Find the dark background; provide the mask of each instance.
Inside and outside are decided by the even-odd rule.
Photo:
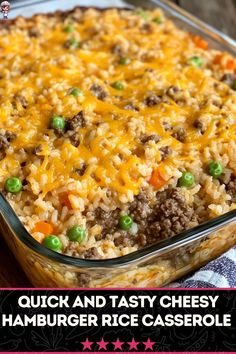
[[[174,2],[201,19],[234,38],[236,38],[236,32],[235,28],[236,24],[236,0],[171,0]]]
[[[0,351],[23,352],[32,351],[65,351],[76,352],[84,350],[81,344],[88,337],[90,341],[97,342],[103,338],[107,342],[114,342],[118,338],[123,342],[131,342],[133,336],[137,342],[145,342],[148,338],[155,343],[153,349],[156,353],[158,351],[173,352],[236,352],[236,298],[234,292],[230,291],[197,291],[193,290],[189,291],[182,291],[176,290],[168,291],[164,290],[158,291],[149,290],[145,291],[123,290],[118,291],[113,290],[112,295],[124,296],[137,295],[156,295],[158,299],[163,295],[175,296],[182,295],[205,295],[207,294],[212,296],[219,295],[217,302],[217,309],[207,308],[171,308],[164,309],[160,307],[158,300],[153,309],[128,308],[113,309],[108,302],[105,307],[97,310],[92,308],[85,309],[77,308],[47,309],[43,308],[27,309],[18,308],[17,300],[20,295],[50,295],[51,291],[4,291],[0,292],[0,313],[19,315],[27,314],[30,318],[33,314],[64,313],[68,315],[71,313],[88,313],[97,314],[99,319],[103,313],[136,314],[140,317],[147,313],[152,314],[155,318],[159,313],[163,316],[170,313],[175,314],[224,314],[231,313],[231,327],[145,327],[141,325],[137,327],[72,327],[22,327],[18,326],[14,327],[1,327],[1,320],[0,323]],[[53,291],[53,295],[69,295],[72,304],[77,295],[83,296],[102,295],[106,297],[111,294],[109,290],[94,290],[86,291],[74,290],[59,291]],[[98,351],[98,345],[95,343],[92,346],[92,351]],[[145,350],[142,343],[138,345],[139,352]],[[108,344],[107,350],[111,352],[114,348],[112,344]],[[123,344],[123,351],[129,350],[129,345]]]
[[[236,39],[236,0],[171,0],[203,20]],[[14,258],[11,254],[1,237],[0,238],[0,287],[26,287],[30,285]],[[12,6],[20,3],[23,1],[17,0],[10,0]],[[32,0],[23,0],[24,3],[32,3]],[[95,4],[99,4],[99,0],[94,0]],[[145,0],[142,1],[145,5]],[[59,2],[63,0],[58,0]],[[111,1],[112,6],[112,0]]]

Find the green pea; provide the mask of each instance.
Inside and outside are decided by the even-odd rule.
[[[234,80],[232,85],[232,89],[236,91],[236,80]]]
[[[5,183],[5,189],[7,192],[14,193],[19,193],[22,189],[22,183],[20,179],[16,177],[11,177],[7,179]]]
[[[212,177],[217,179],[218,178],[222,175],[223,171],[223,169],[222,164],[218,161],[213,161],[209,163],[207,168],[209,175],[213,176]]]
[[[161,18],[159,17],[155,18],[154,17],[153,22],[157,24],[162,24],[163,22]]]
[[[69,93],[69,94],[75,96],[73,97],[83,96],[83,93],[81,89],[77,88],[72,88]]]
[[[195,56],[191,58],[190,57],[189,62],[190,64],[196,67],[201,67],[203,64],[203,59],[199,57]]]
[[[123,230],[127,231],[128,230],[132,227],[133,223],[133,219],[129,216],[127,215],[123,215],[125,216],[121,216],[119,220],[119,227]]]
[[[57,236],[53,235],[49,235],[45,237],[42,244],[47,248],[52,250],[55,251],[61,251],[62,249],[62,244],[60,240]]]
[[[86,234],[84,229],[77,225],[76,225],[72,227],[67,231],[67,236],[69,237],[70,241],[78,242],[81,243],[85,238]]]
[[[70,48],[76,49],[81,47],[81,43],[74,38],[72,38],[68,40],[68,44]]]
[[[63,28],[64,33],[65,32],[68,33],[72,33],[74,30],[74,26],[70,24],[66,26]]]
[[[181,177],[180,177],[178,181],[178,185],[181,187],[191,187],[195,182],[195,180],[193,174],[189,172],[183,172]]]
[[[122,82],[118,81],[117,81],[113,83],[112,86],[114,88],[117,90],[123,90],[124,88],[124,86]]]
[[[50,127],[53,129],[59,129],[63,130],[65,127],[65,121],[64,117],[55,115],[55,117],[54,115],[51,121]]]
[[[122,59],[121,57],[119,63],[122,65],[126,65],[130,63],[130,59],[126,57],[122,57]]]
[[[138,15],[146,21],[150,20],[149,19],[149,14],[145,11],[143,9],[139,9],[136,11],[137,15]]]

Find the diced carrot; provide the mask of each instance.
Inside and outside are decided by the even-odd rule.
[[[61,193],[59,197],[60,202],[62,205],[63,206],[67,206],[67,207],[70,211],[72,208],[70,201],[68,197],[69,194],[66,192],[62,193]]]
[[[231,70],[233,71],[236,67],[236,64],[234,59],[230,58],[229,58],[225,61],[224,59],[224,55],[222,54],[217,54],[214,59],[213,62],[213,64],[217,64],[219,65],[221,64],[224,69]]]
[[[166,182],[161,176],[158,170],[153,170],[151,178],[149,182],[154,188],[159,189],[166,184]]]
[[[217,54],[214,59],[213,61],[214,62],[212,63],[217,65],[218,63],[218,65],[221,64],[222,58],[222,54]]]
[[[36,223],[32,233],[37,232],[44,234],[45,236],[49,235],[53,233],[53,227],[50,223],[41,221]]]
[[[204,39],[199,36],[195,36],[194,35],[193,40],[197,47],[201,48],[202,49],[207,50],[208,48],[208,42],[204,40]]]
[[[228,59],[226,65],[226,69],[230,70],[234,70],[235,68],[235,61],[232,59]]]
[[[208,42],[204,40],[201,40],[199,43],[199,47],[205,50],[209,49],[208,48]]]

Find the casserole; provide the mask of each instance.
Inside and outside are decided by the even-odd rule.
[[[67,264],[68,262],[72,265],[72,264],[77,263],[78,266],[76,270],[64,265],[51,261],[50,259],[43,258],[42,259],[40,254],[37,254],[36,259],[35,258],[35,254],[33,251],[28,253],[25,248],[24,252],[20,251],[19,249],[19,245],[21,245],[20,238],[21,236],[24,241],[25,241],[25,237],[22,235],[27,235],[27,240],[30,236],[21,228],[22,232],[19,233],[19,238],[13,240],[12,237],[7,236],[7,242],[11,242],[12,239],[14,245],[17,250],[16,252],[18,256],[18,260],[20,257],[20,263],[22,263],[25,270],[27,269],[27,273],[33,284],[38,286],[42,285],[47,286],[65,286],[63,287],[72,286],[88,286],[92,287],[121,286],[126,287],[130,285],[131,286],[149,286],[153,285],[158,286],[165,284],[165,282],[168,282],[173,279],[176,275],[186,271],[186,265],[187,263],[187,268],[191,269],[195,266],[198,266],[206,261],[211,257],[214,257],[225,249],[235,243],[235,240],[234,235],[232,232],[232,226],[231,221],[234,221],[234,211],[225,214],[225,218],[221,217],[215,219],[210,222],[205,223],[207,224],[202,224],[193,229],[189,231],[185,231],[174,237],[170,239],[163,241],[159,243],[154,246],[149,247],[142,250],[139,250],[135,252],[131,253],[130,252],[137,249],[135,242],[134,243],[134,248],[132,248],[133,244],[129,245],[123,250],[123,248],[116,247],[115,252],[120,250],[125,252],[125,253],[122,253],[117,252],[115,255],[118,258],[110,260],[101,260],[97,261],[93,260],[89,261],[80,259],[73,259],[67,256],[74,253],[74,242],[71,248],[69,245],[69,252],[66,253],[66,255],[56,255],[52,252],[44,249],[43,253],[45,254],[43,255],[51,255],[51,257],[53,253],[53,259],[57,258],[57,260],[62,260],[62,264],[63,263]],[[170,193],[171,197],[165,196],[164,199],[169,198],[168,200],[167,209],[169,204],[169,208],[171,211],[172,207],[171,204],[177,203],[178,201],[179,205],[179,209],[182,204],[184,204],[182,209],[180,209],[180,213],[178,216],[178,223],[170,226],[174,227],[175,233],[183,230],[183,226],[182,228],[181,224],[183,221],[183,217],[181,216],[181,212],[191,215],[191,219],[189,224],[188,223],[188,227],[191,227],[197,224],[195,218],[196,220],[196,218],[192,210],[189,209],[189,205],[186,206],[182,201],[182,198],[183,200],[182,194],[184,194],[186,199],[187,197],[190,201],[192,197],[193,197],[191,193],[197,193],[200,187],[197,183],[195,189],[187,189],[183,190],[183,188],[180,192],[180,186],[181,187],[185,186],[192,187],[192,181],[190,186],[188,180],[186,185],[186,177],[184,181],[180,180],[184,176],[186,176],[185,173],[190,173],[187,171],[183,170],[181,170],[186,172],[182,172],[182,177],[181,177],[181,173],[177,171],[179,174],[175,174],[175,173],[170,176],[168,174],[171,169],[171,164],[168,164],[168,167],[166,162],[165,161],[162,165],[164,166],[162,171],[160,173],[160,168],[158,172],[159,173],[161,174],[161,179],[165,181],[173,179],[171,183],[175,186],[176,190],[176,192],[172,189],[171,188]],[[209,189],[213,191],[208,194],[212,194],[212,196],[217,195],[214,193],[218,193],[218,199],[225,198],[225,205],[223,201],[222,200],[222,205],[219,205],[212,203],[210,207],[211,211],[214,215],[212,216],[222,214],[224,210],[229,210],[234,209],[234,206],[232,202],[229,209],[228,206],[227,202],[230,198],[227,193],[221,193],[222,191],[222,187],[218,188],[216,183],[212,183],[212,178],[217,176],[213,175],[213,173],[218,172],[214,169],[215,170],[211,173],[210,169],[212,166],[209,169],[211,177],[204,177],[206,182],[205,188],[205,193],[208,193]],[[105,180],[105,184],[109,184],[111,180],[111,186],[118,189],[117,190],[117,191],[121,190],[124,191],[126,186],[126,182],[127,182],[130,187],[129,186],[129,191],[133,191],[133,196],[131,192],[131,196],[130,198],[130,192],[128,195],[129,199],[125,201],[127,202],[125,203],[134,201],[133,200],[134,195],[137,194],[136,187],[137,189],[138,183],[137,186],[134,180],[133,180],[131,184],[129,180],[128,182],[125,174],[121,175],[126,177],[123,177],[125,182],[123,186],[118,183],[113,184],[113,176],[112,176],[108,174],[108,179]],[[46,177],[46,181],[45,178],[43,183],[39,182],[37,172],[36,174],[34,173],[35,169],[32,169],[30,175],[28,179],[32,187],[32,184],[35,189],[37,189],[38,184],[37,183],[42,184],[41,187],[44,195],[44,192],[46,196],[47,191],[49,190],[47,188],[51,185],[48,183],[46,183],[49,177],[49,175],[42,175]],[[181,102],[187,98],[180,95],[182,95],[182,91],[177,89],[177,90],[173,87],[168,87],[170,88],[163,90],[165,91],[165,95],[169,96],[171,101],[174,106],[176,106],[175,103],[180,104],[181,107]],[[194,239],[196,241],[205,236],[209,234],[209,230],[215,230],[216,228],[220,228],[221,230],[221,227],[224,227],[224,233],[220,233],[216,232],[208,239],[199,243],[193,244],[189,247],[184,249],[178,248],[183,245],[183,241],[185,244],[189,244],[192,235],[196,232],[196,236],[195,234]],[[24,210],[25,206],[21,204],[21,200],[16,198],[15,200],[10,198],[9,199],[9,195],[7,195],[9,201],[10,200],[11,201],[21,218],[21,220],[25,220],[23,215],[21,215],[21,210]],[[145,102],[146,106],[152,106],[156,104],[156,97],[150,96],[145,98]],[[42,165],[42,168],[46,170],[44,171],[49,171],[51,177],[50,166],[50,164],[48,167],[48,159],[49,160],[54,157],[53,156],[51,152],[48,158],[46,158],[47,162]],[[102,183],[103,181],[102,179],[100,180],[101,173],[102,175],[104,171],[104,169],[99,169],[100,176],[98,175],[96,176],[96,172],[94,169],[95,177],[96,177],[99,178],[98,181],[99,186],[103,187]],[[78,202],[78,198],[76,199],[72,192],[70,195],[69,193],[69,201],[73,204],[72,207]],[[186,71],[188,72],[192,72],[193,70],[194,75],[196,74],[200,75],[199,71],[192,68],[192,66],[187,63],[187,66]],[[79,120],[81,125],[83,124],[81,123],[84,119],[84,117],[81,110],[81,112],[73,118],[77,121]],[[98,243],[99,247],[101,250],[103,258],[107,257],[104,257],[105,253],[104,249],[105,242],[102,241]],[[163,253],[163,250],[167,251],[171,248],[175,247],[176,245],[177,249],[174,253],[165,253],[161,258],[160,253]],[[204,47],[206,44],[206,42],[198,36],[194,36],[193,41],[201,42],[201,47],[204,43]],[[74,148],[69,147],[69,143],[65,143],[67,144],[63,145],[67,152],[67,154],[76,151],[72,149]],[[105,17],[108,13],[108,17],[111,14],[115,16],[116,16],[118,12],[110,10],[110,13],[109,11],[105,12]],[[150,26],[146,26],[145,22],[142,26],[142,30],[146,32],[146,31],[149,32],[150,28]],[[134,206],[133,212],[135,220],[139,217],[137,217],[136,213],[139,207]],[[37,229],[37,230],[33,231],[33,236],[36,238],[41,236]],[[141,161],[137,158],[135,158],[135,162],[133,158],[134,164],[132,165],[132,169],[134,169],[135,164],[136,164],[140,165],[139,161]],[[156,226],[159,227],[165,222],[161,218],[160,220],[156,220],[154,221],[158,221]],[[150,154],[150,151],[152,147],[148,142],[149,145],[145,151],[145,154]],[[82,152],[81,148],[81,144],[79,148],[80,156],[81,156],[85,159],[84,150]],[[147,225],[147,224],[143,226],[146,227],[146,231],[148,234],[149,229],[154,225],[150,224]],[[58,162],[56,166],[58,166],[58,170],[60,168],[61,171],[64,171],[64,166],[63,166]],[[169,103],[168,98],[164,97],[163,105],[167,104],[168,105]],[[126,160],[129,163],[128,157],[123,163],[124,171],[128,168],[128,165],[124,165]],[[176,218],[176,215],[170,213],[171,218],[168,220],[172,223],[172,219]],[[54,183],[56,183],[57,187],[60,187],[60,179],[58,176],[58,180]],[[87,198],[89,193],[91,194],[90,190],[86,195],[86,189],[84,186],[83,192],[84,192],[86,196],[85,198]],[[164,161],[164,159],[160,153],[159,152],[158,159],[159,158],[158,162],[160,162],[162,158]],[[31,239],[26,242],[28,242],[32,245],[36,242],[31,238]],[[28,105],[26,103],[22,102],[22,96],[21,98],[20,103],[25,109],[24,105]],[[156,176],[156,170],[152,170],[154,171],[154,175],[152,174],[150,181],[154,180],[153,179],[153,176]],[[9,221],[5,218],[6,214],[4,217],[4,223],[5,221],[8,227],[9,225]],[[70,126],[72,125],[71,120],[67,120],[66,124]],[[205,173],[201,169],[200,176],[194,176],[198,179],[201,179],[201,173]],[[15,215],[13,215],[13,223],[12,225],[17,222]],[[106,163],[105,156],[102,158],[104,158],[102,162],[101,163],[104,168],[104,163]],[[37,250],[43,249],[41,245],[37,244]],[[167,8],[165,3],[164,3],[160,3],[160,8],[162,4],[166,10]],[[45,156],[44,153],[43,147],[41,151],[39,151],[39,156],[42,151],[43,151],[41,155]],[[9,181],[10,185],[10,188],[8,185],[7,189],[8,193],[10,189],[12,181]],[[120,142],[119,148],[122,147],[122,136],[119,142]],[[207,137],[208,135],[210,138],[210,134],[212,134],[212,128],[211,130],[207,129],[209,130]],[[25,163],[23,160],[21,161],[21,156],[19,156],[18,159],[19,162]],[[38,209],[42,207],[42,203],[40,204],[38,203],[37,205]],[[223,59],[231,62],[231,57],[229,60],[227,56],[226,55],[226,60],[224,57]],[[119,88],[117,87],[113,87],[113,88],[118,90],[122,89],[119,84]],[[124,198],[122,193],[120,196],[122,203]],[[121,257],[120,256],[126,253],[128,253],[130,253],[129,255]],[[76,249],[76,256],[80,257],[80,253],[77,253],[77,247]],[[159,142],[159,137],[155,142],[157,146]],[[77,188],[73,186],[72,186],[70,190],[75,191],[73,190]],[[129,138],[126,138],[125,143],[129,142]],[[182,32],[179,32],[178,35],[182,35],[185,36]],[[178,97],[176,102],[175,100],[175,93]],[[71,135],[69,135],[65,138],[69,138],[71,141]],[[160,145],[161,148],[167,147],[169,146]],[[175,131],[171,133],[174,135],[175,134],[179,132]],[[167,34],[168,36],[168,31],[170,31],[169,27],[167,27]],[[192,103],[188,101],[188,105],[192,106]],[[150,178],[150,174],[151,173],[147,171],[147,175],[149,173],[149,176],[146,177]],[[88,251],[90,251],[90,249],[86,249],[84,253],[84,254]],[[51,132],[47,132],[48,136],[50,137]],[[216,167],[219,168],[223,168],[218,164]],[[194,66],[196,63],[196,57],[194,57],[194,62],[195,62]],[[155,182],[155,184],[151,183],[154,187],[157,187]],[[135,176],[138,176],[137,171],[135,171]],[[207,64],[207,56],[204,58],[206,62]],[[200,135],[199,134],[199,133],[195,131],[194,134]],[[125,153],[124,149],[119,152],[124,153]],[[142,174],[146,173],[146,170],[141,172]],[[64,192],[63,188],[60,192],[60,194]],[[4,207],[2,210],[2,216],[4,213]],[[97,183],[93,184],[93,188],[95,188],[96,184]],[[162,137],[162,142],[164,139],[164,135],[160,137]],[[157,211],[159,213],[163,210],[161,209]],[[123,235],[122,233],[117,235],[119,236],[119,237]],[[37,275],[35,275],[35,271],[37,268]],[[6,203],[3,199],[3,206]],[[164,216],[169,213],[169,210],[167,214],[166,210]],[[131,130],[131,134],[134,134],[133,133],[132,127]],[[180,142],[182,138],[177,138]],[[189,140],[189,146],[191,146],[191,142]],[[190,178],[193,178],[192,172],[191,174]],[[177,190],[177,183],[179,183],[179,186]],[[46,194],[44,189],[45,187],[47,190]],[[201,195],[199,195],[198,200],[200,200]],[[138,227],[140,228],[140,223],[136,222],[138,223]],[[68,226],[71,226],[74,225],[69,223]],[[223,91],[225,90],[226,92],[226,88],[224,86]],[[138,129],[138,125],[137,126],[133,129]],[[58,110],[57,114],[62,112]],[[107,255],[109,256],[107,258],[111,258],[112,256]],[[36,84],[40,86],[40,82]],[[99,88],[99,96],[101,92]],[[58,114],[56,118],[58,122]],[[30,127],[30,119],[29,121],[29,129]],[[139,120],[138,124],[142,124]],[[125,134],[124,130],[121,134]],[[93,147],[97,150],[97,146]],[[39,166],[39,162],[37,162],[37,166]],[[122,242],[124,245],[124,241],[122,238]],[[30,275],[33,271],[34,275]],[[227,90],[226,96],[228,95],[228,91]],[[115,121],[119,118],[114,118]],[[74,145],[74,138],[73,141],[72,145]],[[227,170],[226,165],[225,167],[225,171]],[[123,112],[124,117],[125,116],[125,112]],[[194,135],[192,135],[193,140],[194,139]],[[158,255],[157,259],[154,258]],[[223,42],[226,39],[222,39]],[[138,147],[136,144],[134,147]],[[192,167],[188,167],[192,169],[194,168]],[[107,173],[110,170],[106,170]],[[222,224],[218,223],[222,221]],[[151,242],[147,242],[148,245]],[[69,131],[72,130],[70,127]],[[131,236],[132,241],[133,243],[133,239]],[[87,258],[92,258],[90,257],[84,257]],[[171,25],[169,24],[169,25],[171,29]],[[204,54],[200,51],[202,55]],[[119,97],[118,95],[114,97]],[[157,99],[159,100],[159,95]],[[61,121],[61,119],[63,118],[59,117]],[[96,178],[95,179],[96,183],[97,182]],[[179,192],[181,195],[181,196],[179,196]],[[228,225],[229,221],[231,223]],[[150,52],[147,54],[150,55]],[[227,162],[224,164],[227,165]],[[76,209],[76,206],[73,208]],[[153,234],[150,236],[153,237]],[[156,260],[154,262],[153,259],[154,259]],[[172,11],[174,10],[170,10],[170,12]],[[57,39],[55,36],[55,40]],[[203,49],[205,48],[201,48],[201,50]],[[148,62],[149,58],[147,58]],[[97,89],[94,91],[98,91]],[[155,101],[154,103],[153,105],[153,101]],[[150,139],[148,140],[152,140],[154,139]],[[179,227],[180,225],[181,227],[180,229]],[[142,237],[142,241],[143,243],[143,239]],[[178,241],[177,243],[174,241]],[[181,269],[181,271],[177,271]],[[118,273],[117,277],[116,273]],[[218,55],[220,54],[215,53]],[[103,130],[102,135],[104,132]],[[36,155],[38,152],[37,150]],[[193,57],[190,58],[193,59]],[[47,151],[46,154],[48,154]],[[88,161],[85,162],[88,163]],[[94,176],[91,177],[94,178]],[[172,196],[175,195],[175,197]],[[215,199],[215,197],[212,198]],[[210,204],[210,202],[207,203]],[[19,206],[16,205],[19,204]],[[227,224],[227,226],[224,225]],[[63,238],[60,239],[63,240]],[[157,241],[156,238],[155,241]],[[187,36],[186,39],[187,41]],[[167,38],[170,39],[172,38]],[[207,69],[206,72],[207,74]],[[115,114],[117,113],[116,111]],[[53,123],[54,125],[54,120]],[[105,134],[106,136],[106,131]],[[57,155],[56,158],[57,160]],[[33,184],[32,182],[33,179]],[[224,184],[226,183],[225,181]],[[13,192],[14,194],[14,189]],[[160,201],[161,203],[161,198]],[[24,222],[26,225],[25,221]],[[13,227],[12,230],[13,232]],[[69,241],[64,241],[67,242]],[[66,247],[65,245],[64,248]],[[152,253],[153,250],[153,255]],[[29,266],[30,263],[30,268]],[[35,279],[37,278],[38,280]],[[35,183],[36,180],[36,184]],[[177,227],[178,224],[178,228]]]

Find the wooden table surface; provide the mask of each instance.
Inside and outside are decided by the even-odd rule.
[[[236,33],[235,29],[236,23],[236,0],[171,0],[174,2],[196,16],[232,37],[236,39]]]
[[[236,21],[236,0],[176,0],[172,0],[176,3],[203,20],[221,30],[232,37],[236,38],[236,33],[235,29]],[[20,267],[7,247],[7,246],[0,236],[0,287],[27,287],[31,285],[22,271],[21,271]]]

